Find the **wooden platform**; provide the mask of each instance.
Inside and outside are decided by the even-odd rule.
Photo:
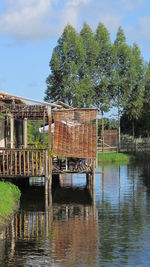
[[[53,158],[51,166],[49,163],[48,150],[46,149],[38,149],[32,148],[34,149],[0,149],[0,178],[19,178],[23,177],[23,178],[36,176],[34,177],[43,177],[41,176],[47,177],[50,172],[53,174],[79,173],[92,174],[93,170],[93,163],[94,162],[90,161],[86,163],[81,159],[70,159],[66,161],[62,161],[55,158]]]
[[[13,178],[14,177],[19,177],[42,176],[46,176],[47,171],[48,167],[47,150],[37,149],[0,149],[0,177],[9,177]]]

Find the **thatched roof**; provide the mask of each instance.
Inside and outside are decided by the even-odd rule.
[[[14,105],[18,104],[16,105],[22,105],[24,106],[28,104],[24,101],[18,98],[13,97],[6,94],[2,92],[0,92],[0,103],[6,105],[4,104],[9,105],[14,104]]]

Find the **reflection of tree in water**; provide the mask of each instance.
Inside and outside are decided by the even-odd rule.
[[[36,189],[36,204],[33,196],[30,191],[29,202],[26,198],[22,200],[21,208],[24,211],[15,216],[13,224],[7,229],[3,248],[1,248],[0,262],[7,262],[9,266],[39,266],[46,262],[45,266],[50,266],[51,262],[55,266],[61,267],[82,266],[92,267],[99,266],[115,266],[124,266],[131,263],[129,255],[133,254],[131,258],[136,260],[138,252],[143,246],[143,232],[149,228],[148,220],[150,212],[149,201],[150,201],[149,188],[149,181],[144,181],[143,171],[146,168],[130,166],[128,169],[127,176],[122,184],[122,177],[117,180],[115,174],[113,180],[104,178],[102,181],[102,191],[100,200],[97,204],[98,216],[87,188],[71,188],[65,187],[56,189],[53,193],[51,205],[49,204],[47,211],[43,210],[45,208],[44,195],[42,191],[40,195],[38,189]],[[111,187],[109,187],[109,197],[107,190],[111,181]],[[122,174],[118,168],[118,173]],[[125,191],[123,186],[126,186]]]
[[[146,187],[148,193],[150,193],[150,163],[148,162],[146,162],[146,163],[142,165],[141,177],[143,178],[143,182]]]
[[[128,264],[128,256],[130,252],[137,251],[141,239],[141,235],[143,231],[144,225],[144,201],[143,188],[140,182],[135,177],[137,171],[135,168],[131,170],[132,176],[130,172],[130,179],[129,181],[131,184],[130,192],[128,192],[122,196],[122,194],[118,200],[118,205],[113,205],[112,203],[105,199],[102,193],[103,198],[100,206],[98,210],[98,216],[99,238],[99,259],[100,263],[105,263],[104,267],[107,262],[111,263],[115,262],[121,264]],[[105,195],[105,189],[103,189],[104,193]]]
[[[70,201],[66,202],[63,198],[64,194],[68,193],[68,189],[63,191],[59,204],[55,202],[50,204],[45,212],[39,208],[43,208],[43,201],[40,194],[39,198],[41,202],[39,206],[37,204],[37,200],[34,206],[34,197],[30,195],[30,200],[29,202],[24,198],[21,205],[23,209],[21,212],[15,215],[10,226],[6,230],[4,234],[6,240],[3,251],[4,261],[7,266],[51,266],[52,262],[59,266],[81,266],[81,264],[91,267],[95,267],[98,243],[98,230],[96,216],[91,203],[91,199],[86,189],[79,190],[76,188],[75,192],[73,193],[72,204],[70,196]],[[55,200],[60,200],[55,193]],[[81,201],[78,199],[76,204],[76,198],[81,197]],[[0,258],[0,264],[2,261],[2,255]],[[36,188],[36,198],[38,193]],[[71,188],[69,192],[73,192]],[[46,264],[42,265],[44,261]],[[58,195],[60,192],[58,189]]]
[[[150,200],[150,163],[148,162],[144,162],[146,163],[142,165],[141,172],[141,179],[145,187],[146,191],[146,204],[145,206],[147,215],[148,214],[150,214],[150,204],[149,206]],[[148,221],[148,216],[147,219]]]

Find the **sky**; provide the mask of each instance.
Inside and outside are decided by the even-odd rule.
[[[150,58],[150,0],[0,0],[0,90],[6,91],[13,94],[36,99],[43,100],[46,88],[46,79],[50,72],[49,63],[54,48],[57,44],[57,40],[61,35],[65,26],[69,23],[79,32],[86,21],[91,27],[94,32],[99,22],[102,22],[109,30],[112,42],[114,41],[119,26],[123,27],[128,43],[132,45],[135,41],[139,45],[143,56],[147,62]]]

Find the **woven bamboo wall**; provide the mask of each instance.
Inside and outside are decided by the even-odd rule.
[[[113,146],[118,146],[118,131],[116,130],[105,130],[104,133],[104,143],[110,146],[115,147]],[[101,131],[101,135],[102,137],[102,133]]]
[[[91,109],[77,109],[73,110],[53,111],[54,125],[53,151],[57,156],[62,157],[62,156],[80,158],[96,158],[97,144],[97,127],[96,122],[97,114],[97,110]]]

